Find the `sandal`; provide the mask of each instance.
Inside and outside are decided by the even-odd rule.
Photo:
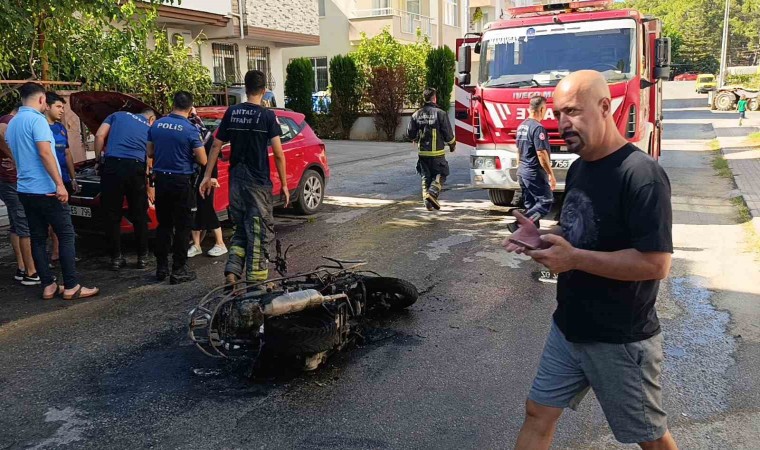
[[[80,285],[76,291],[72,294],[67,296],[64,293],[63,298],[65,300],[72,300],[83,299],[93,297],[99,295],[99,288],[93,288],[93,292],[88,293],[86,294],[82,294],[83,287]]]
[[[49,300],[53,299],[57,296],[62,296],[65,289],[63,285],[57,285],[57,287],[56,291],[52,294],[48,294],[48,295],[44,294],[44,288],[43,291],[42,298],[45,300]]]

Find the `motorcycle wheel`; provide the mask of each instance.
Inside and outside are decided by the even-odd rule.
[[[289,315],[274,317],[267,319],[264,326],[264,343],[267,350],[277,354],[291,355],[320,353],[331,349],[339,343],[339,332],[335,314],[318,307],[313,311],[307,311]]]
[[[387,305],[388,309],[396,311],[404,309],[412,305],[417,301],[419,294],[416,287],[412,284],[404,280],[388,277],[365,278],[364,282],[368,298],[376,305],[378,301]]]

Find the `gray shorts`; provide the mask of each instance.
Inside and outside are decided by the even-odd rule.
[[[26,238],[30,236],[29,228],[24,208],[20,201],[18,196],[16,183],[12,183],[0,182],[0,199],[5,204],[8,214],[10,225],[10,232],[15,234],[20,237]]]
[[[541,359],[537,374],[529,395],[529,399],[543,406],[575,409],[591,387],[593,388],[616,439],[623,443],[638,443],[654,441],[662,437],[667,430],[667,418],[662,406],[662,395],[660,378],[663,355],[661,333],[644,341],[622,344],[600,343],[573,343],[568,341],[558,327],[553,322]]]

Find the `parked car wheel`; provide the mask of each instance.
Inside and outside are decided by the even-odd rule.
[[[298,212],[305,215],[311,215],[316,213],[321,207],[324,199],[325,191],[325,185],[323,177],[314,170],[310,169],[305,171],[301,181],[294,205]]]
[[[514,198],[515,192],[511,190],[493,189],[488,190],[490,200],[494,205],[499,206],[511,206]]]

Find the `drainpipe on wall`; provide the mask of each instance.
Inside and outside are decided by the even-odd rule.
[[[246,0],[238,0],[239,12],[238,14],[230,13],[231,16],[238,18],[239,22],[239,32],[240,34],[239,39],[245,39],[244,25],[244,21],[246,16]]]

